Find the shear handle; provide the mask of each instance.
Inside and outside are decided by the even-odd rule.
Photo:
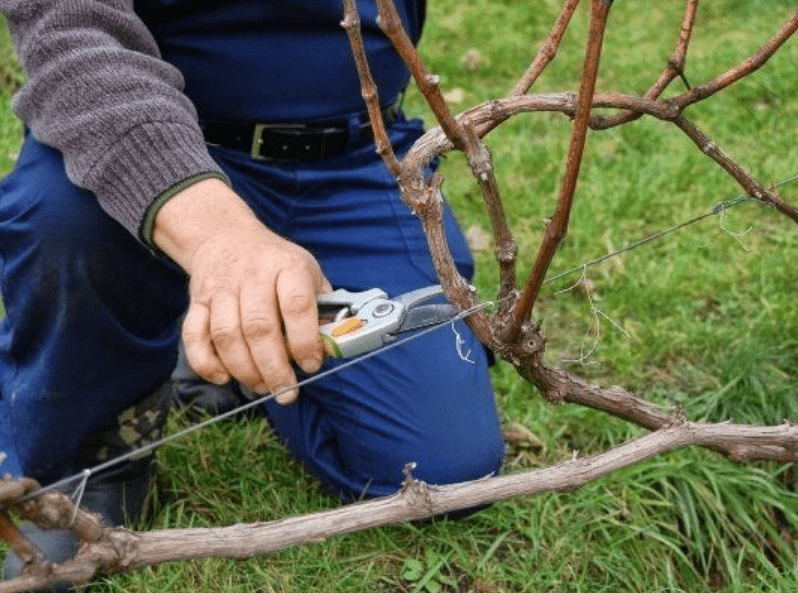
[[[332,292],[321,294],[317,296],[317,304],[319,308],[319,313],[321,314],[334,312],[336,321],[349,316],[356,315],[365,304],[375,299],[387,299],[387,294],[383,291],[377,288],[373,288],[362,292],[351,292],[344,289],[338,289]]]

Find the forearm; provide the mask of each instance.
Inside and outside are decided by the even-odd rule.
[[[307,250],[281,238],[262,225],[241,198],[225,183],[226,178],[210,157],[198,125],[194,107],[182,91],[183,80],[178,71],[160,59],[155,41],[133,10],[132,0],[0,0],[0,8],[7,17],[28,81],[15,100],[14,107],[39,140],[62,151],[68,176],[78,185],[93,191],[102,207],[131,232],[166,253],[189,274],[189,306],[182,331],[188,361],[201,376],[220,383],[233,377],[256,392],[278,391],[297,382],[290,360],[296,361],[307,373],[316,371],[325,354],[319,337],[315,295],[330,288],[317,262]],[[295,388],[283,392],[279,401],[288,402],[298,395]]]
[[[91,0],[56,1],[0,0],[0,8],[7,18],[28,82],[14,99],[13,107],[37,139],[62,151],[68,176],[75,183],[94,192],[104,209],[133,233],[138,234],[147,208],[158,195],[186,179],[204,172],[224,176],[208,154],[197,123],[194,107],[182,93],[182,77],[176,69],[161,60],[155,42],[147,29],[135,14],[130,1],[118,2]]]

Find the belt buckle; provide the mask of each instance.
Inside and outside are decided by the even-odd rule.
[[[307,128],[305,124],[279,123],[256,123],[254,126],[251,146],[250,149],[250,155],[253,160],[260,161],[273,160],[273,158],[261,156],[261,150],[263,143],[264,133],[268,130],[282,130],[294,133]]]
[[[266,159],[260,155],[260,151],[263,141],[263,132],[269,124],[257,123],[254,127],[250,156],[254,160],[261,161]]]

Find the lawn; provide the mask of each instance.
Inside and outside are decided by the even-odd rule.
[[[740,194],[740,188],[673,126],[646,118],[625,126],[589,135],[569,233],[553,262],[551,275],[577,270],[545,285],[535,313],[548,338],[547,358],[602,385],[621,385],[664,406],[681,407],[691,420],[773,423],[798,420],[798,237],[794,223],[755,202],[746,202],[586,269],[582,264],[704,214]],[[521,592],[798,591],[798,503],[793,466],[765,462],[743,467],[705,450],[685,449],[666,454],[566,493],[553,493],[501,502],[463,521],[397,525],[334,538],[243,562],[212,560],[165,565],[115,577],[96,587],[97,591],[427,591]],[[262,420],[224,423],[166,445],[158,452],[162,467],[150,528],[206,526],[275,519],[334,507],[337,503],[280,447]],[[421,51],[456,110],[508,93],[554,22],[561,2],[475,1],[431,1]],[[794,123],[797,119],[798,39],[791,39],[766,67],[687,113],[715,142],[764,184],[781,183],[781,195],[798,205]],[[487,138],[519,249],[520,276],[527,273],[558,194],[570,130],[570,120],[554,113],[517,116]],[[643,433],[640,429],[586,408],[548,405],[504,363],[493,370],[504,425],[522,424],[535,438],[509,444],[504,472],[517,472],[600,451]],[[672,53],[684,9],[682,0],[653,3],[616,2],[611,11],[598,89],[643,94]],[[685,76],[694,86],[738,63],[766,42],[797,7],[789,0],[718,0],[702,3]],[[558,55],[533,92],[577,90],[590,4],[579,8]],[[464,228],[489,230],[478,192],[461,157],[452,155],[443,161],[444,188]],[[0,49],[0,174],[12,168],[22,127],[9,111],[11,89],[21,81],[4,37]],[[476,244],[478,291],[487,300],[496,294],[497,275],[490,248]],[[405,110],[434,125],[416,90],[409,90]]]

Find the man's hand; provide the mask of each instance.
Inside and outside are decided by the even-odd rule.
[[[323,362],[324,350],[318,331],[317,294],[332,290],[317,262],[309,252],[271,232],[255,216],[239,196],[218,179],[207,179],[192,185],[169,200],[156,215],[153,242],[190,274],[189,305],[182,331],[187,359],[196,373],[213,383],[222,384],[233,378],[257,393],[279,392],[297,381],[289,360],[294,360],[306,372],[316,372]],[[297,389],[278,395],[279,403],[289,403],[297,397]]]

